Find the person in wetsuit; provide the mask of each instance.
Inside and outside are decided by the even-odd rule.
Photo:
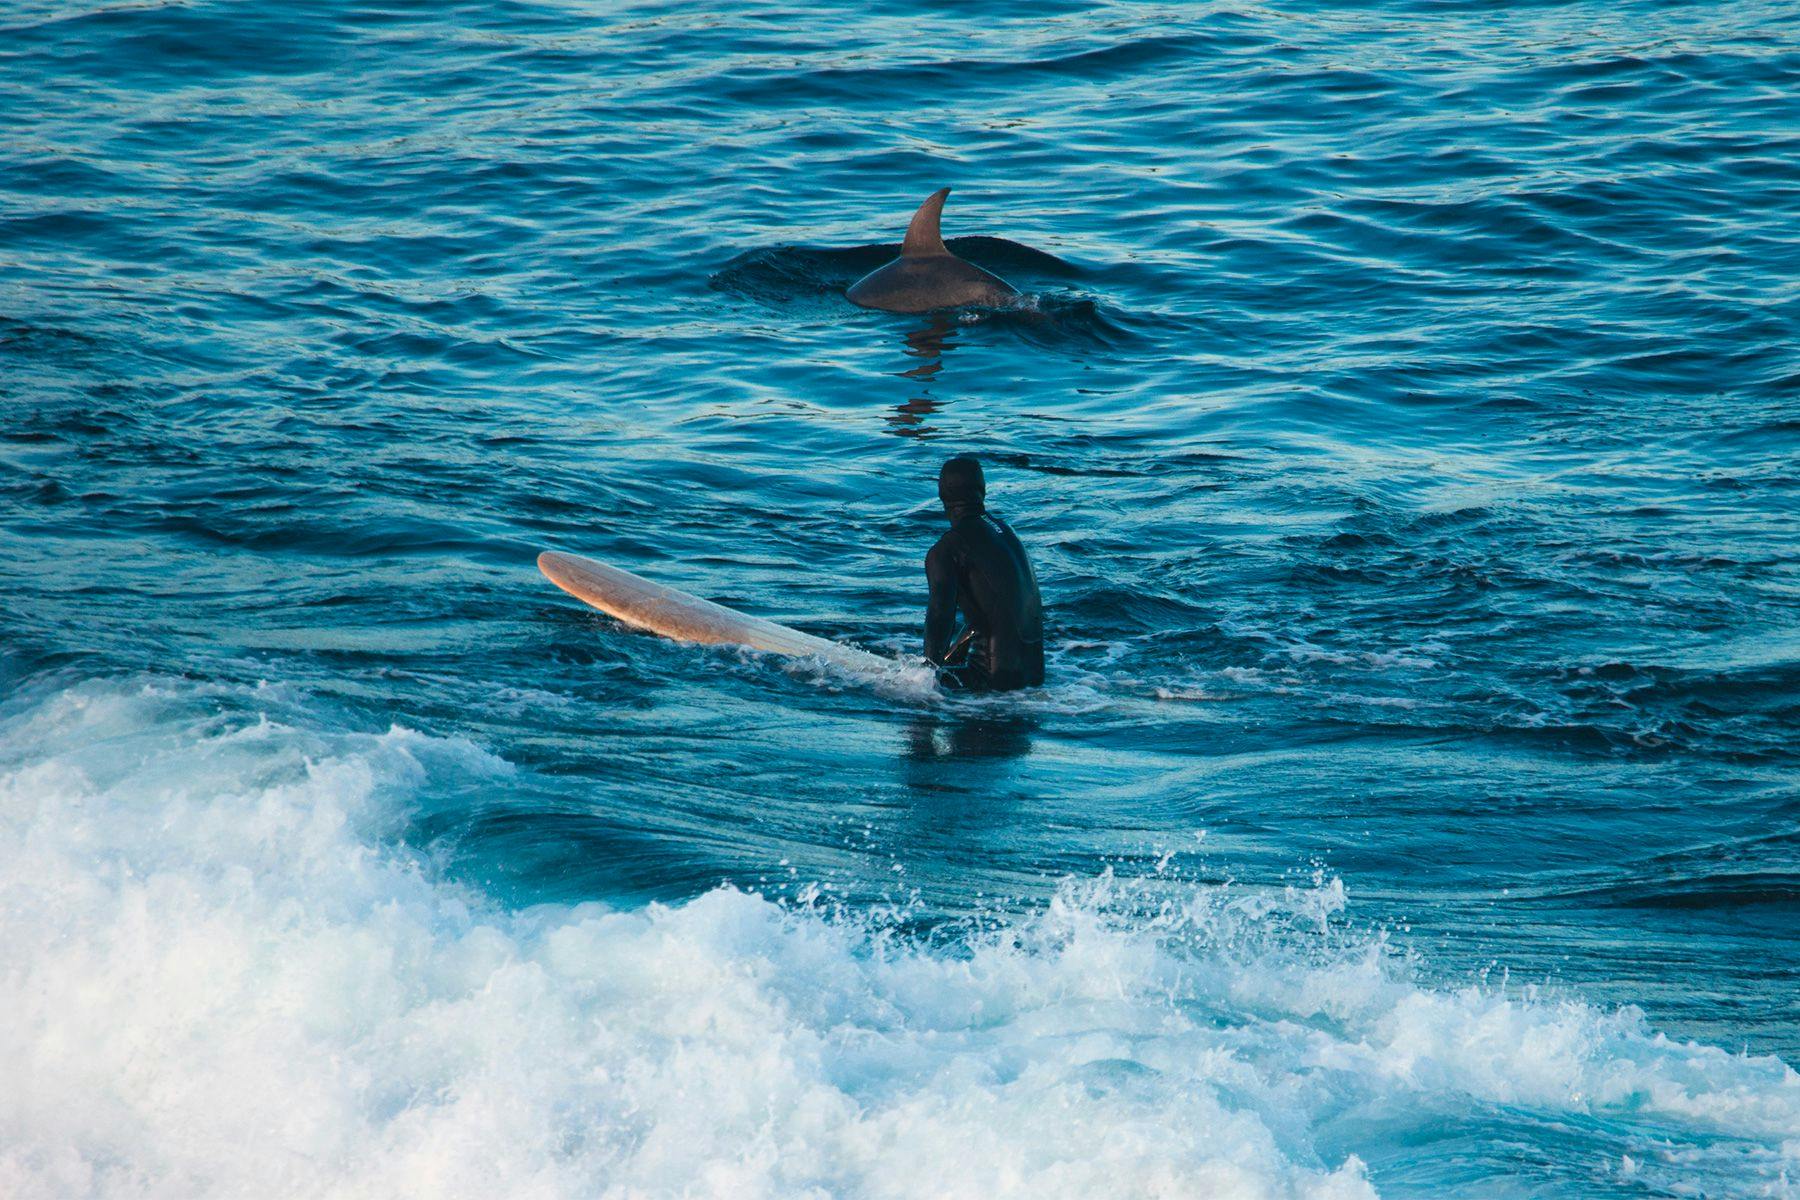
[[[1041,599],[1035,575],[1021,543],[1008,525],[985,508],[985,479],[978,459],[961,455],[942,464],[937,488],[951,527],[928,552],[925,563],[929,592],[925,629],[925,654],[940,670],[945,685],[983,691],[1041,686],[1044,680]],[[956,633],[956,612],[961,608],[967,626],[960,638]]]

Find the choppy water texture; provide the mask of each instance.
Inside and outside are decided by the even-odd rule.
[[[1799,28],[1791,4],[1073,5],[485,3],[11,3],[0,17],[0,1059],[0,1191],[10,1196],[1789,1196],[1800,1193],[1800,809],[1794,734],[1800,726]],[[1021,698],[946,699],[906,670],[873,681],[630,634],[546,585],[534,553],[571,549],[878,652],[916,653],[936,465],[959,450],[986,458],[994,503],[1033,548],[1050,612],[1051,686]],[[945,234],[1032,297],[1025,311],[912,318],[856,310],[841,297],[937,186],[953,185]]]

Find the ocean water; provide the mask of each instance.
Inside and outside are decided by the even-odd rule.
[[[4,1197],[1789,1197],[1800,1193],[1800,443],[1800,20],[1790,2],[915,4],[10,0],[0,20],[0,1187]],[[543,548],[589,554],[738,607],[900,658],[917,654],[937,464],[964,451],[987,461],[991,500],[1033,551],[1049,612],[1049,686],[1009,698],[946,697],[915,664],[872,677],[633,634],[553,589],[533,566]],[[946,185],[951,243],[1028,294],[1021,310],[906,317],[854,309],[842,289],[888,256],[916,204]]]

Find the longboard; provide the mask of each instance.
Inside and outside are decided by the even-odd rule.
[[[888,672],[898,661],[806,633],[766,619],[755,617],[583,556],[547,551],[538,557],[539,569],[552,583],[585,603],[633,627],[676,640],[705,644],[735,644],[782,656],[820,659],[846,670]]]

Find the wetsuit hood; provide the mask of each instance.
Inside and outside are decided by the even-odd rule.
[[[947,460],[939,471],[938,494],[952,523],[966,516],[978,515],[985,511],[985,480],[979,460],[971,456],[959,456]]]

